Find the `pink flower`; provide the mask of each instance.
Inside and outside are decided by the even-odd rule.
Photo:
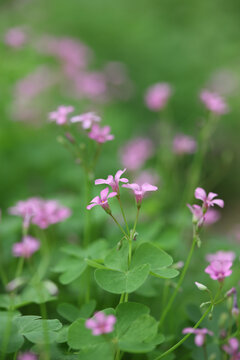
[[[224,207],[224,201],[221,199],[214,199],[214,198],[219,195],[212,192],[211,192],[207,195],[204,189],[203,189],[199,187],[195,189],[195,198],[203,201],[203,206],[206,210],[207,209],[211,206],[217,205],[222,208]]]
[[[101,120],[101,118],[93,112],[87,112],[89,113],[84,113],[84,114],[72,117],[70,120],[73,123],[82,122],[82,125],[83,129],[90,129],[95,122],[100,122]]]
[[[107,185],[111,186],[113,191],[118,193],[119,189],[119,182],[126,183],[128,183],[129,180],[126,178],[121,178],[122,174],[126,171],[126,167],[124,170],[118,170],[114,177],[111,175],[110,174],[106,180],[102,179],[99,179],[95,180],[95,185],[103,184],[107,184]]]
[[[116,196],[117,194],[117,192],[113,192],[109,193],[109,188],[106,188],[100,192],[100,197],[98,196],[94,197],[91,201],[87,208],[89,210],[93,207],[99,205],[106,211],[110,211],[109,205],[108,203],[108,199]]]
[[[233,262],[236,256],[234,252],[230,251],[219,251],[214,254],[207,254],[206,259],[209,262],[218,261],[223,262],[227,261],[228,262]]]
[[[212,261],[207,267],[205,270],[206,274],[207,272],[213,280],[217,280],[221,283],[224,279],[232,274],[232,270],[230,269],[232,266],[232,262],[230,261]]]
[[[110,128],[109,126],[105,126],[101,128],[98,124],[93,124],[93,125],[90,132],[89,131],[88,137],[94,140],[99,143],[105,143],[106,141],[110,141],[114,139],[114,135],[110,134]]]
[[[190,204],[187,204],[188,208],[189,208],[193,215],[193,221],[195,224],[196,222],[198,226],[201,226],[203,223],[205,219],[205,216],[202,207],[198,205],[195,205],[195,204],[191,206]]]
[[[221,96],[216,93],[211,92],[207,90],[205,90],[201,92],[200,97],[201,101],[203,102],[207,109],[216,114],[220,114],[218,115],[224,114],[228,112],[228,107],[224,100]]]
[[[14,48],[21,48],[26,42],[27,37],[25,32],[20,27],[17,27],[9,29],[5,35],[5,43],[11,47]]]
[[[57,201],[53,200],[45,200],[37,197],[35,198],[30,198],[25,201],[20,201],[13,207],[9,209],[10,214],[20,216],[23,218],[23,224],[24,228],[28,228],[31,222],[36,225],[43,229],[44,229],[51,225],[62,221],[66,219],[71,215],[71,211],[69,208],[61,206]]]
[[[195,152],[197,147],[196,142],[194,138],[186,135],[181,134],[177,134],[179,135],[176,135],[173,141],[173,149],[174,153],[179,155],[186,154],[191,154]]]
[[[133,139],[129,142],[120,150],[120,156],[122,165],[132,171],[137,170],[152,156],[153,152],[153,145],[151,140],[147,138],[141,137]]]
[[[90,99],[99,100],[104,100],[106,96],[107,88],[106,79],[104,74],[100,72],[86,72],[76,79],[78,80],[77,85],[78,91],[84,96]]]
[[[145,97],[145,101],[146,105],[150,110],[154,111],[158,111],[162,109],[166,104],[168,100],[172,93],[172,90],[170,85],[166,83],[158,83],[148,88]]]
[[[68,119],[67,116],[70,113],[74,111],[74,108],[71,106],[67,106],[61,105],[63,106],[59,106],[57,110],[49,113],[49,119],[56,122],[56,124],[61,125],[62,125],[66,124]]]
[[[15,257],[19,257],[30,258],[34,252],[35,253],[38,250],[40,246],[40,242],[36,239],[30,236],[24,236],[22,242],[16,243],[13,245],[12,250],[13,254]]]
[[[104,334],[113,332],[114,328],[114,324],[116,323],[116,317],[113,315],[105,315],[104,312],[96,312],[93,317],[94,318],[87,319],[85,323],[86,328],[92,330],[92,335],[96,336]]]
[[[184,328],[182,332],[183,334],[187,334],[190,333],[195,334],[195,338],[194,341],[196,345],[196,346],[200,347],[203,346],[204,342],[205,342],[205,338],[207,334],[211,336],[213,336],[214,335],[212,331],[210,331],[206,328],[200,329],[189,328],[191,327],[187,328]]]
[[[221,217],[220,212],[217,210],[210,208],[209,208],[205,214],[205,216],[204,225],[207,226],[211,225],[218,221]]]
[[[18,356],[17,360],[36,360],[38,359],[37,355],[31,352],[23,352],[25,353],[20,353]]]
[[[223,348],[223,349],[227,354],[232,355],[231,358],[231,360],[240,360],[239,343],[238,339],[236,338],[230,338],[228,342],[228,345],[224,345]]]
[[[158,187],[151,185],[147,183],[142,184],[144,185],[139,185],[135,183],[131,183],[133,184],[128,184],[121,186],[132,190],[133,190],[136,200],[137,204],[140,205],[141,205],[142,200],[146,192],[153,191],[159,190],[158,189]]]

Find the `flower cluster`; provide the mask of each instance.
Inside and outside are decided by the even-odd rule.
[[[38,250],[40,246],[40,242],[37,239],[30,236],[25,236],[22,240],[22,242],[15,243],[13,246],[12,251],[14,256],[17,257],[30,258],[34,252],[35,253]]]
[[[106,316],[104,312],[99,311],[94,314],[93,318],[87,319],[85,323],[86,328],[90,329],[92,331],[92,335],[97,336],[108,333],[111,333],[114,329],[114,325],[116,322],[116,317],[113,315],[107,315]]]
[[[103,184],[107,184],[112,188],[113,192],[109,193],[108,187],[101,191],[100,196],[96,196],[87,207],[88,210],[97,205],[100,205],[103,209],[109,213],[111,213],[110,208],[108,203],[108,199],[116,196],[120,197],[119,188],[119,184],[120,182],[124,183],[123,187],[133,190],[135,196],[136,202],[138,207],[140,207],[143,198],[146,192],[151,191],[156,191],[158,188],[155,186],[145,183],[141,185],[135,183],[127,184],[129,180],[126,178],[121,178],[126,169],[122,170],[118,170],[114,177],[111,175],[108,176],[106,180],[100,179],[95,180],[95,185]]]
[[[235,254],[231,252],[226,252],[220,251],[215,254],[210,254],[207,256],[207,260],[211,263],[206,267],[205,272],[208,273],[213,280],[217,280],[221,283],[224,279],[232,274],[232,270],[231,269],[235,255]]]
[[[23,218],[23,224],[24,228],[29,228],[30,223],[34,224],[43,229],[45,229],[51,225],[56,223],[61,222],[68,218],[71,214],[71,210],[69,208],[61,206],[56,200],[46,200],[36,197],[34,197],[24,201],[20,201],[14,206],[9,209],[10,214],[20,216]]]
[[[197,224],[198,228],[199,227],[204,223],[206,215],[210,207],[212,207],[215,205],[217,205],[222,208],[224,207],[224,201],[221,199],[215,199],[218,194],[211,192],[208,195],[205,190],[199,187],[195,189],[195,198],[198,199],[202,201],[202,206],[196,205],[197,204],[191,205],[187,204],[188,208],[189,208],[193,215],[193,222]]]

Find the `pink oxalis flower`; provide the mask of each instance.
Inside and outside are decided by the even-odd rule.
[[[12,248],[13,255],[16,257],[20,257],[29,258],[38,250],[40,246],[40,242],[37,239],[30,236],[25,236],[22,240],[22,242],[15,243]]]
[[[203,90],[200,95],[200,98],[203,103],[207,109],[214,113],[219,115],[224,114],[228,112],[228,107],[223,98],[218,94],[207,90]]]
[[[37,360],[38,358],[38,356],[32,352],[23,352],[25,353],[20,353],[18,356],[17,360]]]
[[[85,325],[88,329],[92,330],[92,335],[96,336],[104,334],[113,332],[114,328],[114,324],[116,323],[116,317],[113,315],[105,315],[102,311],[95,313],[93,317],[89,319],[86,320]]]
[[[101,119],[98,115],[93,112],[89,112],[76,116],[73,117],[69,120],[73,123],[76,123],[81,122],[82,124],[83,129],[90,129],[94,123],[102,121],[101,120]]]
[[[221,199],[214,199],[218,194],[211,192],[207,195],[205,190],[202,188],[198,187],[195,191],[195,198],[203,201],[203,206],[205,210],[212,206],[217,205],[222,208],[224,207],[224,201]]]
[[[57,110],[49,113],[49,118],[51,121],[55,121],[57,125],[63,125],[67,123],[68,119],[68,114],[72,113],[74,111],[74,107],[70,106],[66,106],[62,105],[58,107]]]
[[[153,144],[152,142],[149,138],[139,137],[128,142],[120,151],[120,157],[122,165],[130,170],[134,171],[137,170],[142,167],[147,160],[153,155]]]
[[[190,154],[195,153],[197,146],[196,142],[194,138],[183,134],[180,134],[176,135],[173,141],[173,152],[178,155],[186,154]]]
[[[138,206],[140,206],[143,198],[146,192],[159,190],[157,186],[150,185],[152,184],[145,183],[142,185],[137,184],[135,183],[131,183],[133,184],[128,184],[121,186],[132,190],[133,190]]]
[[[170,85],[166,83],[158,83],[148,88],[145,97],[145,103],[148,108],[153,111],[158,111],[165,107],[165,104],[166,106],[168,100],[172,93],[172,90]]]
[[[66,219],[71,215],[71,211],[69,208],[61,206],[56,200],[46,200],[36,197],[34,198],[30,198],[25,201],[20,201],[13,207],[9,209],[10,214],[20,216],[23,218],[23,224],[24,228],[29,228],[30,223],[34,224],[43,229],[47,228],[51,225],[62,221]]]
[[[219,211],[212,208],[209,208],[205,214],[204,225],[207,226],[211,225],[218,221],[221,217],[220,213]]]
[[[223,346],[223,350],[228,354],[231,355],[231,360],[240,360],[239,342],[237,338],[230,338],[227,344]]]
[[[108,176],[106,180],[102,179],[99,179],[95,180],[95,185],[103,184],[107,184],[107,185],[111,186],[113,191],[118,193],[119,191],[119,182],[126,183],[128,183],[129,180],[126,178],[121,178],[122,174],[126,171],[126,167],[124,170],[118,170],[114,177],[111,175]]]
[[[205,342],[205,338],[207,334],[211,336],[213,336],[214,335],[212,331],[211,331],[206,328],[201,329],[197,329],[189,327],[188,328],[184,328],[182,332],[183,334],[187,334],[190,333],[195,334],[195,338],[194,341],[196,345],[196,346],[200,347],[203,346],[204,342]]]
[[[231,269],[232,265],[232,261],[213,261],[206,267],[205,272],[208,273],[213,280],[217,280],[221,283],[224,279],[232,274],[232,270]]]
[[[108,199],[113,197],[117,196],[117,192],[113,192],[109,193],[109,188],[106,188],[100,192],[100,197],[98,196],[94,197],[91,201],[87,208],[89,210],[93,207],[99,205],[106,211],[109,212],[110,210],[108,202]]]
[[[92,139],[101,144],[114,139],[114,135],[110,134],[111,129],[110,128],[109,126],[105,126],[101,128],[98,124],[93,124],[93,125],[90,132],[89,131],[88,137]]]

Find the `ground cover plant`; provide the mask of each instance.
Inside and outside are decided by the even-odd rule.
[[[234,151],[234,134],[228,133],[223,124],[232,120],[237,87],[235,76],[223,71],[209,81],[199,83],[196,94],[186,101],[197,105],[195,110],[190,103],[191,127],[179,126],[173,102],[182,101],[175,82],[168,80],[165,73],[153,75],[153,80],[140,87],[126,64],[118,59],[98,61],[98,52],[66,29],[58,36],[55,31],[35,29],[28,22],[11,25],[6,21],[2,32],[0,48],[4,54],[3,71],[3,93],[0,110],[3,115],[1,143],[3,167],[1,196],[0,245],[0,360],[63,360],[178,359],[240,360],[239,267],[239,232],[236,203],[239,192],[233,187],[238,175]],[[2,4],[4,13],[25,18],[27,9],[34,17],[34,9],[41,10],[43,5],[23,3]],[[71,13],[73,24],[75,4],[60,4],[59,8]],[[91,11],[92,6],[81,3],[86,14]],[[49,14],[55,14],[55,5],[49,5]],[[20,77],[17,67],[27,68]],[[170,11],[166,3],[160,10]],[[143,20],[149,16],[143,9]],[[222,19],[226,16],[223,8]]]

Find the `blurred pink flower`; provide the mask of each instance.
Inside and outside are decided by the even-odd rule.
[[[162,109],[166,104],[169,98],[172,94],[172,90],[171,86],[167,83],[158,83],[154,85],[153,85],[147,89],[147,91],[145,95],[145,102],[148,108],[153,111],[158,111]]]
[[[131,183],[133,184],[128,184],[121,186],[132,190],[133,190],[136,200],[137,204],[140,205],[141,205],[142,200],[146,192],[153,191],[157,191],[158,189],[158,187],[151,185],[147,183],[142,184],[144,185],[139,185],[135,183]]]
[[[20,257],[29,258],[38,250],[40,246],[40,242],[37,239],[30,236],[25,236],[24,238],[23,236],[22,242],[15,243],[12,248],[13,255],[16,257]]]
[[[49,113],[49,118],[51,121],[55,121],[57,125],[63,125],[67,123],[68,119],[67,115],[72,112],[74,111],[74,107],[70,106],[66,106],[62,105],[58,107],[57,110]]]
[[[217,210],[210,208],[209,208],[205,214],[204,225],[207,226],[211,225],[218,221],[221,217],[220,212]]]
[[[105,315],[104,312],[96,312],[92,318],[86,320],[85,325],[88,329],[92,330],[92,335],[96,336],[104,334],[113,332],[114,328],[114,324],[116,323],[116,317],[113,315]]]
[[[193,205],[187,204],[187,205],[189,209],[193,215],[193,221],[195,224],[196,222],[198,226],[200,226],[204,223],[205,217],[202,207],[198,205]]]
[[[96,72],[86,72],[81,74],[77,79],[78,82],[76,83],[78,92],[83,96],[94,100],[104,100],[107,92],[107,86],[105,76],[103,73],[95,71]]]
[[[228,112],[228,107],[224,100],[219,94],[211,92],[207,90],[203,90],[200,95],[200,98],[202,102],[203,102],[207,109],[216,114],[220,114],[218,115],[224,114]]]
[[[99,205],[106,211],[110,210],[109,209],[108,199],[116,196],[117,194],[117,192],[113,192],[109,193],[109,188],[106,188],[100,192],[100,197],[98,196],[94,197],[91,201],[87,208],[89,210],[93,207]]]
[[[20,48],[26,43],[27,37],[25,32],[22,28],[18,27],[17,27],[9,29],[7,32],[6,32],[4,40],[5,40],[5,43],[11,47],[16,48],[16,49]]]
[[[201,329],[197,329],[189,327],[190,328],[184,328],[182,332],[183,334],[187,334],[190,333],[195,334],[195,339],[194,339],[196,346],[200,347],[203,346],[204,342],[205,342],[205,338],[207,334],[211,336],[213,336],[214,335],[212,331],[211,331],[206,328]]]
[[[194,138],[183,134],[179,134],[177,135],[176,135],[173,141],[173,149],[174,153],[179,155],[186,154],[191,154],[195,152],[196,152],[196,148],[197,146],[196,142]]]
[[[224,279],[232,274],[232,270],[230,269],[232,266],[232,261],[213,261],[205,268],[205,272],[208,273],[213,280],[217,280],[221,283]]]
[[[119,189],[119,182],[127,183],[129,180],[126,178],[121,178],[122,174],[126,171],[126,167],[124,170],[118,170],[114,177],[111,175],[110,174],[106,180],[102,179],[99,179],[95,180],[95,185],[103,184],[107,184],[107,185],[111,186],[113,191],[118,193]]]
[[[79,41],[75,39],[67,37],[60,37],[60,38],[52,36],[43,36],[37,44],[38,50],[44,53],[57,57],[59,60],[73,69],[81,69],[86,67],[89,62],[92,55],[90,49],[85,45]]]
[[[83,129],[90,129],[95,122],[100,122],[101,120],[100,116],[99,116],[93,112],[89,112],[87,113],[86,113],[72,117],[70,120],[73,123],[81,122],[82,124]]]
[[[206,260],[209,262],[218,261],[223,262],[227,261],[228,262],[233,262],[236,256],[234,252],[230,251],[219,251],[213,254],[207,254],[206,256]]]
[[[139,169],[153,154],[153,144],[151,140],[148,138],[140,137],[134,139],[130,141],[120,150],[120,155],[122,165],[132,171]]]
[[[205,209],[207,209],[211,206],[217,205],[222,208],[224,207],[224,201],[221,199],[214,199],[214,198],[219,195],[212,192],[211,192],[207,195],[205,190],[199,187],[195,189],[195,198],[203,201],[203,205]]]
[[[159,176],[157,173],[150,169],[151,170],[145,170],[141,172],[140,173],[135,180],[137,184],[142,185],[145,183],[150,183],[154,185],[157,185],[159,182],[160,181]]]
[[[110,128],[109,126],[105,126],[101,128],[98,124],[93,124],[93,125],[90,132],[88,133],[88,137],[94,140],[99,143],[104,143],[108,141],[110,141],[114,139],[114,135],[110,134],[111,129]]]
[[[71,215],[71,211],[69,208],[61,206],[56,200],[45,200],[37,197],[35,198],[31,198],[25,201],[19,201],[15,206],[10,208],[9,211],[12,215],[22,216],[23,220],[24,227],[27,228],[31,222],[32,223],[38,226],[43,229],[47,228],[51,225],[62,221],[66,219]]]
[[[227,344],[222,347],[225,352],[231,356],[230,360],[240,360],[239,342],[240,341],[236,338],[231,338],[228,340],[228,344]]]
[[[25,353],[20,353],[18,356],[17,360],[37,360],[38,358],[38,356],[32,352],[23,352]]]

